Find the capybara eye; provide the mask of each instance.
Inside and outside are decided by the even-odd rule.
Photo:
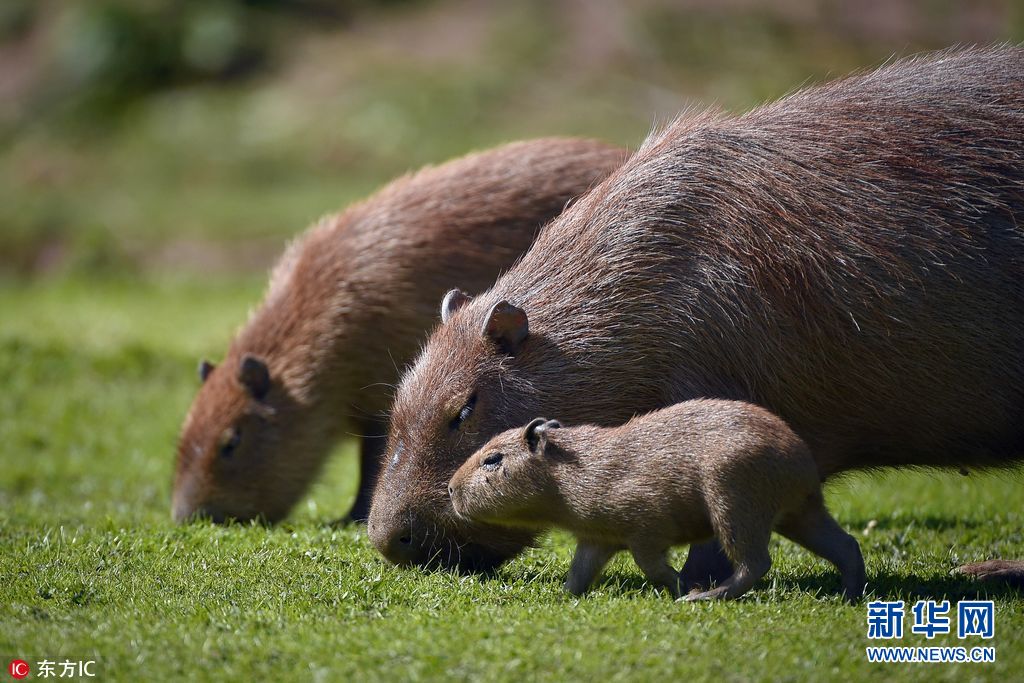
[[[219,455],[224,458],[231,458],[240,442],[241,437],[239,429],[229,429],[224,432],[221,439],[221,443],[219,449]]]
[[[490,454],[483,460],[482,465],[483,468],[489,470],[495,470],[501,463],[503,459],[503,453],[499,452],[495,452]]]
[[[451,421],[449,425],[450,430],[453,431],[460,429],[461,425],[469,418],[473,411],[477,400],[477,394],[474,392],[470,397],[465,405],[461,408],[459,412]]]

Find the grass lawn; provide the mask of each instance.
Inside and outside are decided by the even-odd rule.
[[[204,352],[216,357],[263,287],[259,278],[209,280],[205,285],[169,280],[41,280],[0,285],[0,654],[36,662],[45,658],[96,659],[99,679],[141,680],[182,678],[251,680],[546,679],[619,678],[753,680],[1012,680],[1024,674],[1024,601],[1019,593],[997,587],[980,594],[996,600],[994,640],[909,636],[889,644],[995,645],[995,664],[867,664],[866,605],[846,606],[836,596],[837,578],[824,563],[781,539],[773,542],[774,569],[745,599],[729,604],[679,605],[649,587],[627,557],[618,558],[592,594],[578,601],[560,590],[571,549],[566,537],[556,535],[487,578],[396,569],[375,554],[361,526],[333,527],[352,494],[353,455],[344,448],[323,480],[282,527],[173,525],[168,514],[175,433],[196,385],[195,362]],[[1019,475],[983,476],[909,474],[851,478],[828,491],[834,513],[861,540],[873,595],[906,600],[976,596],[976,587],[948,574],[960,562],[996,557],[1024,558],[1024,502]]]

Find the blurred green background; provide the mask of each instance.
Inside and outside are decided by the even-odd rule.
[[[921,49],[1024,38],[1024,13],[1019,3],[883,0],[862,1],[646,0],[627,2],[572,0],[524,2],[377,0],[5,0],[0,5],[0,277],[20,279],[54,275],[133,276],[260,272],[273,260],[285,240],[321,214],[334,211],[408,169],[511,139],[554,134],[591,135],[634,147],[653,126],[684,108],[714,104],[738,111],[807,84]]]

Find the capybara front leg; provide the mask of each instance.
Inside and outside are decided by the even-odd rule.
[[[591,585],[618,549],[611,546],[586,542],[581,540],[577,544],[570,568],[569,575],[565,584],[565,590],[574,595],[582,595]]]
[[[367,422],[362,428],[364,436],[361,437],[359,486],[355,500],[350,510],[346,516],[345,521],[365,523],[368,518],[374,489],[381,461],[386,445],[387,424],[383,422]]]
[[[654,585],[666,588],[674,598],[679,598],[682,594],[683,585],[680,575],[668,564],[667,552],[668,548],[658,548],[643,546],[631,546],[630,550],[636,563],[646,576]]]

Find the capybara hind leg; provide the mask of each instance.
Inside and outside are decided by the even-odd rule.
[[[845,532],[828,512],[820,498],[809,504],[805,509],[782,520],[778,526],[779,533],[832,563],[840,571],[843,589],[843,596],[851,603],[862,597],[866,581],[865,565],[858,542],[850,535]]]
[[[731,576],[715,588],[702,592],[689,594],[684,598],[689,601],[720,599],[735,599],[746,593],[760,579],[767,573],[771,566],[771,561],[766,545],[762,553],[737,559],[736,569]]]
[[[1004,583],[1015,587],[1024,588],[1024,561],[1012,561],[996,559],[987,561],[964,565],[958,568],[957,572],[983,581]]]
[[[617,547],[578,541],[565,586],[568,592],[574,595],[581,595],[588,589],[618,549]]]
[[[680,573],[682,578],[684,587],[687,592],[694,590],[707,590],[713,585],[721,584],[733,574],[733,565],[716,539],[705,543],[690,545],[686,560]]]
[[[381,460],[386,446],[386,438],[387,428],[386,424],[373,422],[363,427],[364,435],[361,440],[360,459],[360,480],[356,498],[344,521],[365,523],[368,517]]]
[[[668,548],[662,547],[634,546],[630,545],[630,550],[637,564],[651,583],[668,589],[674,598],[679,598],[682,594],[682,581],[680,575],[668,564],[667,553]]]
[[[730,576],[712,589],[689,594],[686,600],[725,599],[735,599],[747,591],[770,569],[771,563],[768,547],[771,534],[770,523],[771,513],[759,508],[737,504],[713,509],[711,521],[718,541],[727,557],[731,558],[735,569]]]

